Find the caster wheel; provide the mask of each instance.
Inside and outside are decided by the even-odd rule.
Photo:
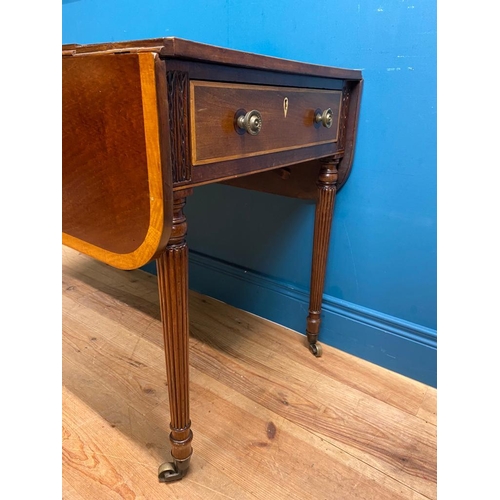
[[[181,471],[176,468],[175,463],[167,462],[159,466],[158,473],[158,478],[160,482],[164,483],[171,482],[179,480],[184,476],[186,471]]]
[[[312,354],[317,357],[321,357],[322,355],[322,348],[321,344],[313,343],[315,344],[309,344],[309,349]]]

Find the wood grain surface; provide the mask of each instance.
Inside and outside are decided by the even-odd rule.
[[[331,90],[304,89],[266,86],[190,81],[193,166],[305,147],[336,142],[338,134],[341,96],[341,91]],[[238,134],[234,127],[235,114],[240,108],[246,111],[257,110],[262,114],[262,129],[258,135]],[[322,112],[329,107],[333,112],[333,124],[329,129],[314,122],[315,112],[318,108]],[[284,102],[287,98],[287,113],[284,112]]]
[[[331,78],[360,80],[362,71],[306,63],[234,50],[201,43],[174,37],[162,38],[137,40],[120,42],[110,42],[84,45],[72,44],[63,45],[63,53],[70,55],[86,55],[98,52],[103,53],[155,52],[165,57],[195,61],[207,61],[213,63],[244,67],[252,67],[290,73],[302,74],[307,73],[311,75]]]
[[[63,243],[119,268],[137,268],[151,260],[162,240],[168,237],[170,218],[164,228],[164,212],[171,213],[165,206],[169,200],[164,200],[162,163],[160,147],[155,65],[156,53],[113,56],[88,56],[84,58],[63,57],[63,187],[62,192],[63,214]]]
[[[170,185],[172,172],[175,189],[234,179],[251,173],[262,172],[322,158],[339,153],[345,154],[339,165],[338,190],[346,182],[352,166],[362,82],[362,71],[316,65],[232,50],[171,37],[163,38],[83,45],[71,44],[63,46],[63,59],[73,65],[85,65],[97,56],[118,60],[122,58],[153,57],[164,69],[156,75],[159,122],[169,122],[165,128],[160,125],[160,152],[168,156],[168,167],[164,173],[164,185]],[[281,102],[278,112],[264,117],[269,136],[238,137],[235,145],[234,136],[213,135],[214,117],[199,115],[206,106],[199,106],[196,112],[188,108],[189,81],[209,81],[216,87],[227,86],[264,85],[267,89],[284,88],[291,92],[301,91],[315,96],[309,104],[304,123],[280,123],[275,117],[281,114]],[[336,101],[318,99],[320,92],[329,90],[336,96],[342,94],[342,111],[335,130],[310,127],[313,110],[336,106]],[[222,123],[224,131],[233,118],[235,110],[231,108],[231,112],[221,120],[215,117],[215,125]],[[121,244],[107,231],[102,232],[110,235],[111,245],[134,246],[131,238],[122,239]],[[114,258],[117,254],[95,251],[97,246],[87,242],[86,246],[101,256]],[[297,109],[294,103],[290,101],[290,118]],[[119,101],[113,110],[121,110],[125,101]],[[269,102],[265,101],[264,114],[270,114]],[[195,141],[200,150],[191,150],[191,141]],[[333,139],[328,134],[335,131],[339,134]],[[119,230],[117,224],[108,224],[112,229]],[[170,83],[165,89],[165,73]],[[296,190],[285,188],[288,195]],[[193,168],[193,160],[201,168]],[[171,216],[165,216],[164,221],[170,221]],[[223,98],[227,99],[228,93],[224,92]],[[168,236],[161,239],[164,244]],[[125,141],[125,151],[129,142]],[[125,259],[120,256],[119,263]]]
[[[121,272],[68,248],[63,248],[63,498],[68,499],[161,499],[409,499],[436,499],[436,390],[324,345],[323,358],[314,358],[304,346],[305,336],[197,293],[190,292],[190,362],[191,416],[195,433],[193,444],[195,451],[188,474],[181,482],[159,485],[155,470],[170,452],[168,419],[169,409],[164,360],[162,330],[156,277],[140,271]]]

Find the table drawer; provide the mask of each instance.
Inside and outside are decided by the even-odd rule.
[[[338,136],[341,96],[341,92],[337,90],[306,89],[198,81],[190,81],[190,111],[192,164],[199,165],[330,143],[336,143]],[[256,109],[260,114],[261,127],[255,136],[245,130],[243,120],[244,114]],[[238,127],[237,116],[242,116]],[[323,112],[331,110],[328,117]],[[258,130],[257,124],[252,131]]]

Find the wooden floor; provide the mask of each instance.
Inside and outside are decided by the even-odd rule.
[[[156,473],[157,466],[168,457],[169,412],[156,277],[140,271],[118,271],[67,248],[63,248],[63,498],[92,500],[111,499],[203,499],[436,499],[436,390],[326,346],[322,358],[314,358],[306,348],[302,335],[194,292],[190,294],[190,368],[191,410],[194,452],[189,473],[180,483],[159,484]]]

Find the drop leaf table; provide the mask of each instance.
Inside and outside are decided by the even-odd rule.
[[[336,193],[347,180],[352,165],[362,85],[361,71],[309,64],[220,48],[175,38],[164,38],[88,45],[66,45],[62,47],[63,132],[62,151],[62,221],[63,244],[117,268],[131,271],[156,259],[165,350],[170,416],[171,461],[159,466],[159,481],[168,482],[182,478],[187,471],[192,453],[192,435],[189,413],[189,382],[188,251],[186,243],[187,223],[182,210],[194,187],[216,182],[316,201],[309,311],[306,321],[307,344],[314,355],[321,356],[321,346],[317,343],[328,249]]]

